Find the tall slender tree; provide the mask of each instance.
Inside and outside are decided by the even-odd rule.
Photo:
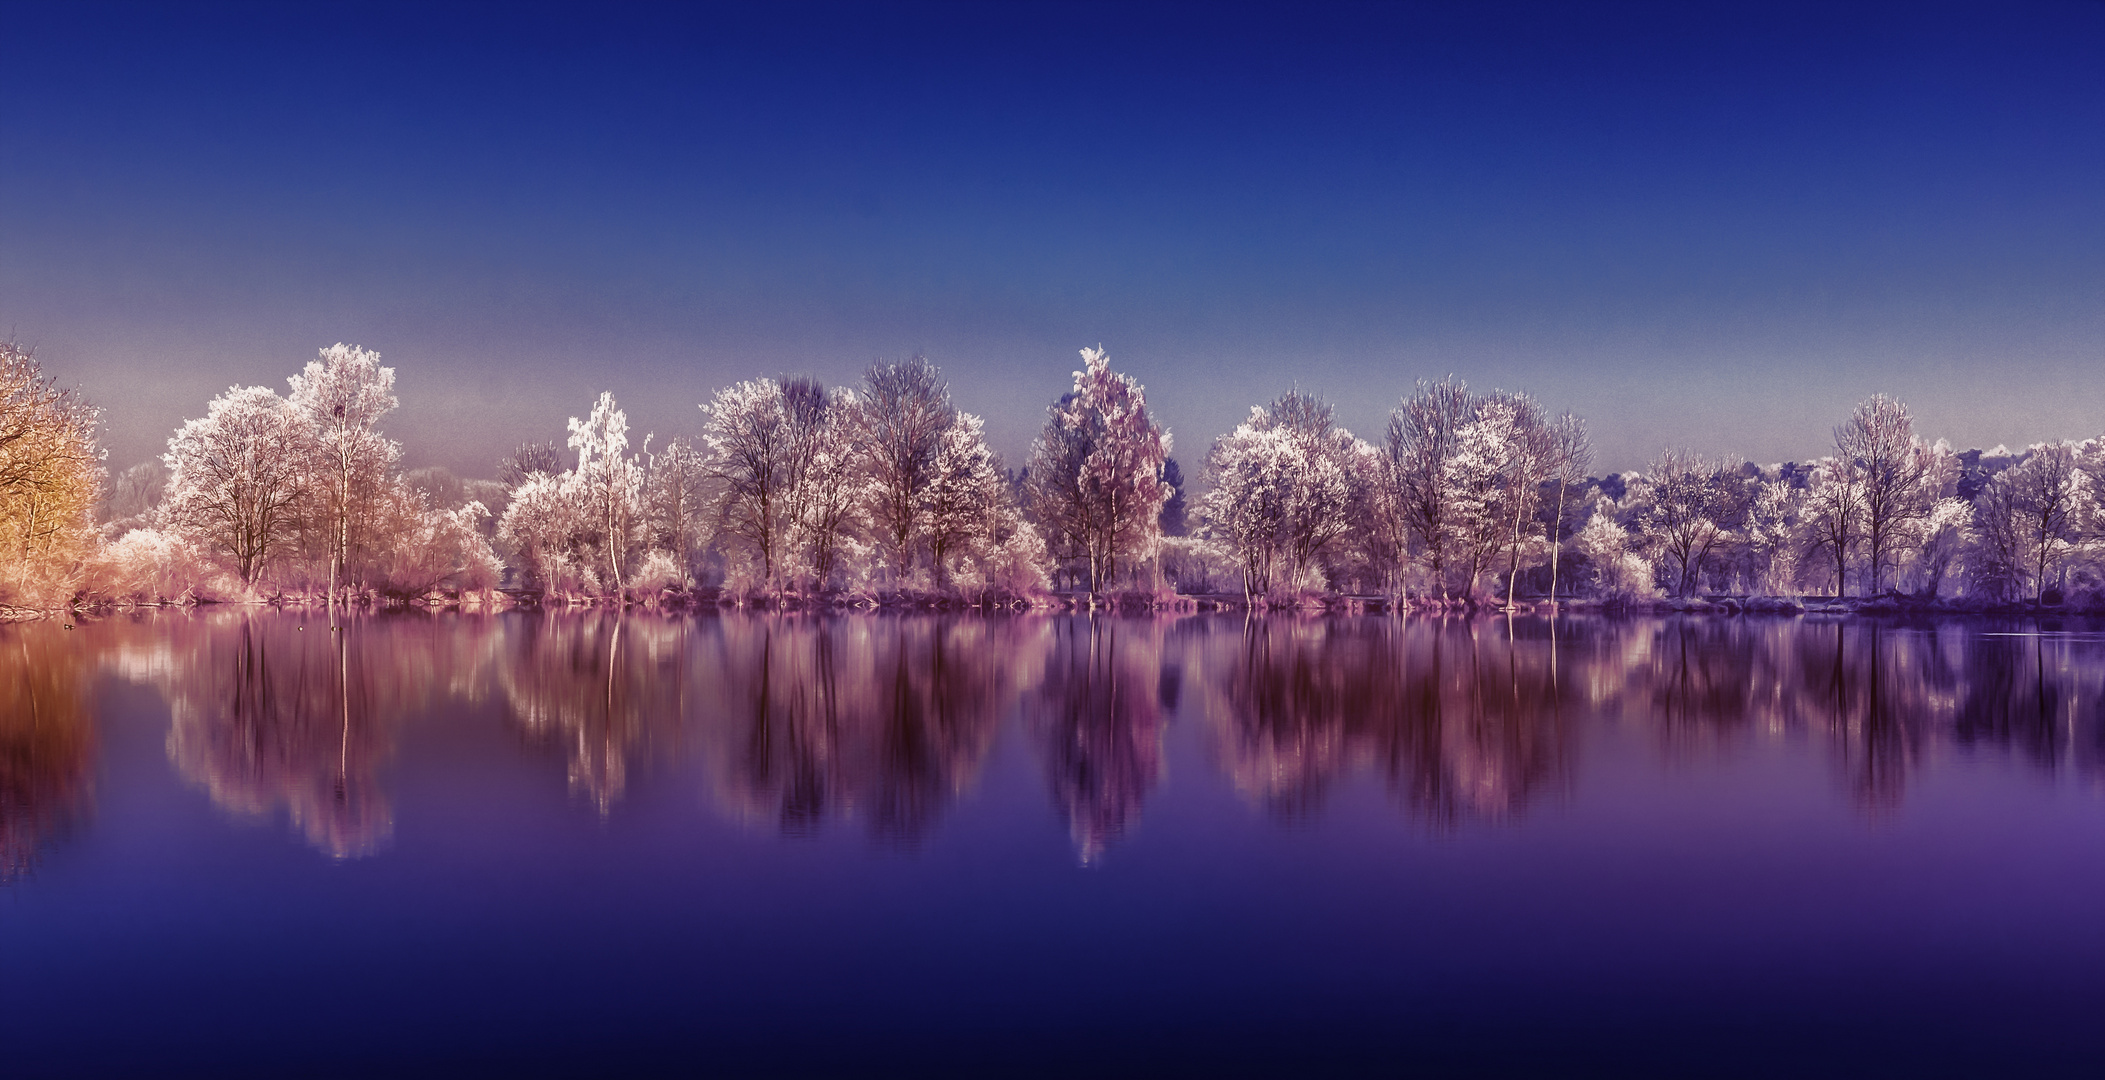
[[[290,377],[289,405],[308,427],[303,449],[314,456],[321,472],[329,478],[327,515],[330,538],[329,608],[333,614],[348,567],[354,518],[380,495],[387,474],[399,457],[399,446],[378,433],[376,424],[399,404],[393,392],[394,369],[379,365],[380,354],[340,342],[323,350],[300,374]]]

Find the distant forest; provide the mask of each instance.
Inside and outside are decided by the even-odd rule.
[[[1290,390],[1211,442],[1192,493],[1139,384],[1090,348],[1022,464],[1011,468],[986,446],[980,419],[954,405],[940,371],[923,357],[870,366],[857,386],[827,387],[808,377],[753,378],[700,400],[699,436],[636,440],[611,393],[568,422],[566,438],[522,442],[483,480],[400,466],[401,447],[380,429],[397,402],[393,371],[372,351],[341,344],[322,350],[286,387],[232,387],[171,435],[163,457],[109,476],[95,436],[100,414],[77,390],[57,387],[26,348],[0,342],[0,603],[18,614],[86,606],[223,600],[406,603],[1028,604],[1070,599],[1159,606],[1193,594],[1275,608],[1320,606],[1352,595],[1429,606],[1652,602],[1667,597],[1876,597],[1966,605],[2098,603],[2105,580],[2105,441],[2042,443],[2017,452],[1954,449],[1916,434],[1905,405],[1880,395],[1858,404],[1836,429],[1830,455],[1770,467],[1667,449],[1640,472],[1594,476],[1585,421],[1551,414],[1524,392],[1477,393],[1456,379],[1418,382],[1372,442],[1336,425],[1325,401]]]

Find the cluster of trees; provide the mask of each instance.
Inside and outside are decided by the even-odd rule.
[[[1310,591],[1379,593],[1435,601],[1583,596],[1613,600],[1708,593],[1956,596],[1991,602],[2039,601],[2105,589],[2105,441],[2043,443],[2022,451],[1958,452],[1917,435],[1905,405],[1880,395],[1863,402],[1834,433],[1834,453],[1813,462],[1766,467],[1668,449],[1641,471],[1590,478],[1591,449],[1584,421],[1568,414],[1554,419],[1523,393],[1476,394],[1452,379],[1421,384],[1392,411],[1382,444],[1371,444],[1334,425],[1330,406],[1296,391],[1255,409],[1245,423],[1215,442],[1207,458],[1208,490],[1201,503],[1200,541],[1237,568],[1251,602],[1294,602]]]
[[[570,422],[576,467],[560,470],[551,447],[524,445],[508,460],[509,500],[496,534],[530,584],[556,592],[593,593],[686,586],[713,575],[738,595],[815,595],[849,591],[894,592],[927,589],[1021,596],[1044,587],[1045,541],[1024,513],[1018,486],[985,443],[982,420],[954,407],[938,370],[920,358],[869,367],[860,388],[829,388],[807,377],[748,380],[720,390],[703,405],[703,435],[628,453],[627,422],[611,395],[603,395],[587,420]]]
[[[12,539],[69,566],[52,593],[115,600],[215,595],[353,597],[512,585],[570,597],[635,595],[712,584],[735,596],[942,595],[1021,597],[1043,591],[1058,569],[1100,591],[1153,556],[1165,504],[1180,500],[1168,436],[1149,419],[1142,386],[1110,368],[1103,349],[1086,349],[1071,391],[1055,402],[1024,471],[1007,470],[986,442],[981,419],[954,406],[940,372],[924,358],[872,365],[859,386],[829,388],[808,377],[758,378],[723,388],[702,403],[699,435],[632,446],[627,417],[611,394],[602,394],[585,418],[571,418],[567,443],[526,443],[502,460],[499,481],[464,481],[441,469],[401,470],[401,448],[378,425],[397,406],[393,373],[372,351],[341,344],[321,351],[282,395],[265,387],[233,387],[175,433],[162,460],[131,468],[106,485],[92,436],[95,411],[40,377],[24,352],[7,353],[26,418],[14,425],[70,449],[0,473]],[[101,536],[93,530],[90,506],[100,506]]]
[[[1615,558],[1648,560],[1652,576],[1611,582],[1611,587],[1695,593],[1963,596],[1987,602],[2052,601],[2105,586],[2105,443],[2061,441],[2037,444],[2023,451],[1959,451],[1917,435],[1904,404],[1874,395],[1834,430],[1834,453],[1811,463],[1758,467],[1730,459],[1712,461],[1682,452],[1663,455],[1642,472],[1588,482],[1593,501],[1572,545],[1596,566]]]
[[[981,419],[954,406],[940,372],[923,358],[872,365],[852,388],[791,376],[745,380],[709,395],[698,434],[632,446],[627,418],[610,393],[569,424],[568,442],[525,443],[500,463],[500,479],[464,481],[441,469],[401,470],[401,448],[379,430],[396,403],[393,373],[374,352],[341,344],[323,350],[280,394],[265,387],[232,387],[173,435],[163,458],[107,479],[94,438],[97,410],[43,376],[26,349],[0,346],[0,603],[45,607],[68,599],[297,594],[334,597],[515,585],[561,596],[619,596],[719,585],[731,596],[1028,596],[1058,583],[1100,594],[1122,588],[1240,589],[1252,604],[1300,604],[1319,594],[1375,594],[1431,603],[1738,594],[1890,593],[2033,602],[2105,589],[2105,441],[1959,453],[1917,435],[1905,406],[1881,395],[1864,402],[1836,432],[1831,456],[1767,467],[1668,450],[1640,471],[1594,478],[1586,424],[1517,392],[1475,393],[1457,379],[1421,383],[1396,405],[1376,443],[1338,427],[1330,405],[1296,389],[1258,408],[1207,452],[1204,491],[1188,509],[1169,436],[1150,418],[1144,388],[1090,348],[1018,472],[988,448]]]
[[[338,343],[289,379],[288,395],[263,386],[234,387],[210,401],[205,417],[187,421],[171,438],[160,462],[140,466],[119,477],[109,500],[112,539],[91,563],[88,590],[116,598],[155,598],[208,591],[230,594],[300,592],[337,600],[377,591],[420,593],[444,584],[484,589],[497,583],[503,565],[486,538],[487,507],[474,498],[456,506],[439,505],[398,468],[402,448],[377,430],[381,420],[397,406],[393,369],[380,365],[378,353]]]
[[[981,597],[1020,597],[1044,590],[1060,568],[1100,592],[1154,553],[1165,505],[1174,497],[1167,435],[1149,419],[1143,387],[1112,369],[1101,348],[1085,350],[1071,390],[1054,404],[1023,472],[1008,471],[986,443],[982,419],[955,407],[939,370],[922,357],[870,366],[859,387],[827,387],[808,377],[760,378],[722,388],[702,405],[702,435],[630,453],[626,418],[610,394],[602,396],[588,419],[570,421],[575,466],[566,469],[552,444],[523,445],[506,461],[507,503],[495,535],[529,585],[553,592],[585,594],[686,587],[711,578],[739,596],[899,595],[930,592]]]
[[[1572,415],[1553,418],[1523,393],[1472,394],[1460,381],[1419,384],[1391,413],[1383,443],[1371,444],[1334,424],[1331,406],[1297,390],[1251,412],[1247,421],[1214,443],[1207,457],[1208,490],[1202,501],[1203,534],[1240,568],[1244,592],[1254,602],[1297,599],[1307,591],[1353,591],[1449,598],[1490,597],[1489,588],[1501,579],[1507,600],[1516,596],[1521,569],[1546,560],[1554,575],[1562,545],[1559,532],[1572,486],[1582,479],[1591,454],[1584,423]]]

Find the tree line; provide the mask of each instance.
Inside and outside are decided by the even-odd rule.
[[[1252,606],[1302,606],[1349,594],[1437,605],[1565,601],[1639,602],[1670,596],[1908,595],[1992,603],[2047,602],[2100,593],[2105,574],[2105,441],[1961,452],[1918,435],[1905,405],[1878,395],[1856,406],[1821,459],[1764,466],[1667,449],[1640,471],[1594,476],[1587,424],[1518,392],[1477,393],[1455,378],[1417,383],[1371,443],[1336,424],[1330,404],[1296,389],[1258,407],[1205,453],[1202,492],[1188,504],[1169,435],[1150,417],[1144,387],[1089,348],[1019,469],[1006,467],[925,357],[873,364],[849,387],[795,375],[738,382],[700,400],[696,433],[636,440],[611,393],[567,425],[567,439],[522,442],[487,481],[401,466],[401,447],[380,430],[397,403],[393,373],[374,352],[342,343],[323,350],[279,392],[263,386],[232,387],[174,433],[162,458],[107,477],[94,437],[96,409],[43,375],[27,349],[0,344],[0,600],[18,607],[172,599],[305,597],[347,602],[499,589],[570,599],[705,597],[802,602],[917,600],[1018,602],[1061,590],[1159,600],[1173,592],[1239,595]]]

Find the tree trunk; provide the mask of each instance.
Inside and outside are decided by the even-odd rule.
[[[1567,486],[1564,481],[1559,480],[1559,495],[1556,516],[1550,524],[1548,539],[1552,548],[1552,576],[1550,585],[1549,600],[1553,606],[1556,602],[1556,590],[1558,578],[1559,555],[1561,551],[1561,537],[1562,511]]]

